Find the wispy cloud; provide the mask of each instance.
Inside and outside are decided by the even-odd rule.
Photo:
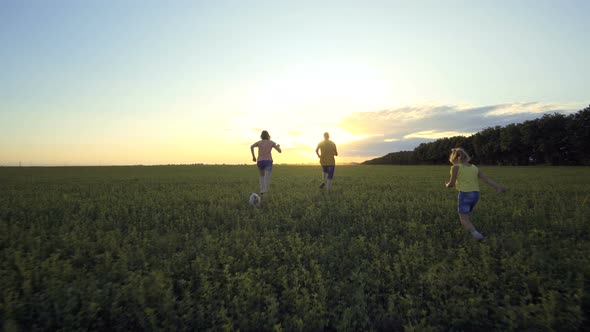
[[[433,141],[440,138],[455,136],[468,136],[489,127],[500,126],[527,121],[540,117],[544,114],[559,113],[568,114],[584,108],[589,103],[553,103],[531,102],[478,106],[456,105],[427,105],[413,106],[370,112],[354,113],[342,119],[339,126],[343,129],[356,135],[366,135],[364,139],[349,143],[342,146],[342,155],[352,157],[375,157],[402,150],[411,150],[421,143]]]
[[[446,137],[461,136],[468,136],[473,134],[474,133],[470,132],[446,131],[432,130],[428,130],[424,131],[417,132],[407,135],[404,136],[404,139],[413,138],[439,139],[442,138]]]

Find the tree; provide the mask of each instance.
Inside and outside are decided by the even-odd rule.
[[[537,147],[539,152],[543,155],[545,163],[553,165],[568,164],[569,160],[570,144],[569,146],[568,138],[565,132],[567,118],[563,114],[555,113],[553,114],[547,114],[537,120],[538,124],[539,135],[537,139]]]
[[[526,164],[534,164],[543,162],[543,155],[538,152],[537,141],[539,133],[538,130],[538,125],[536,121],[526,121],[520,125],[520,129],[523,158],[527,160]]]
[[[499,160],[501,155],[500,142],[500,127],[498,126],[484,129],[484,130],[473,135],[473,145],[475,154],[480,163],[491,164],[501,163]]]
[[[590,106],[577,113],[570,115],[571,119],[569,119],[567,128],[568,140],[570,144],[570,150],[571,158],[575,160],[577,164],[586,165],[590,165]]]
[[[527,164],[526,152],[521,141],[521,135],[520,126],[516,124],[512,124],[500,129],[500,148],[501,156],[500,158],[503,164],[516,165]]]

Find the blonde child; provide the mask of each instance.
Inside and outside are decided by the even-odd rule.
[[[506,188],[498,184],[488,177],[474,165],[469,163],[471,158],[463,148],[453,148],[451,152],[449,160],[453,165],[450,172],[450,179],[446,184],[447,188],[455,187],[459,191],[458,198],[458,211],[461,224],[471,235],[475,240],[481,240],[486,239],[481,233],[477,231],[471,221],[471,215],[476,204],[480,198],[479,179],[492,186],[499,192],[505,192]]]

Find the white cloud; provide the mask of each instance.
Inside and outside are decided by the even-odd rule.
[[[539,114],[550,113],[574,110],[578,110],[583,108],[584,103],[564,103],[560,104],[556,103],[520,103],[516,104],[509,104],[497,105],[494,110],[491,111],[486,114],[488,116],[499,116],[523,114],[529,113],[530,114]]]
[[[403,137],[404,139],[413,138],[440,139],[441,138],[457,136],[469,136],[475,133],[471,132],[446,131],[431,130],[427,130],[425,131],[421,131],[406,135]]]

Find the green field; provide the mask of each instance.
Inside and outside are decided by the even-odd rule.
[[[482,243],[473,240],[461,229],[456,212],[456,191],[443,187],[450,171],[448,166],[337,166],[331,195],[319,191],[320,167],[275,165],[270,192],[259,209],[247,205],[249,193],[259,190],[257,170],[252,166],[187,166],[32,168],[0,168],[0,326],[3,331],[62,330],[243,330],[312,331],[481,330],[577,330],[590,329],[590,167],[479,167],[510,190],[501,195],[482,183],[482,197],[474,213],[474,223],[488,238]]]

